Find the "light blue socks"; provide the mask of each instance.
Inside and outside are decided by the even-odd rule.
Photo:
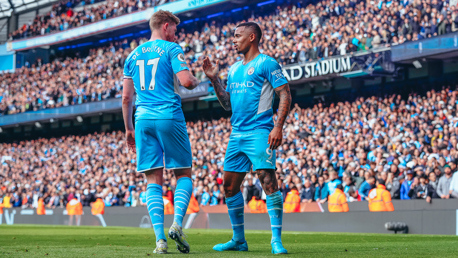
[[[232,197],[226,198],[226,202],[230,219],[232,225],[233,233],[233,240],[239,242],[245,242],[244,225],[244,201],[243,196],[241,192],[238,192],[237,194]]]
[[[266,203],[271,223],[272,234],[272,238],[271,242],[281,242],[282,221],[283,209],[282,195],[280,191],[276,192],[266,196]]]
[[[149,213],[156,237],[156,241],[159,241],[161,239],[167,241],[166,237],[164,233],[164,204],[162,196],[162,187],[157,184],[148,184],[146,192],[146,198],[148,213]]]
[[[177,182],[177,184],[174,199],[174,222],[176,222],[181,228],[182,226],[182,222],[187,210],[189,202],[191,197],[193,185],[192,184],[192,180],[188,177],[181,177]]]

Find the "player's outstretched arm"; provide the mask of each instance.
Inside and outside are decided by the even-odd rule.
[[[131,151],[135,153],[136,151],[135,137],[135,133],[133,124],[132,120],[133,106],[133,98],[135,91],[133,80],[130,78],[125,78],[123,81],[122,110],[123,116],[126,132],[126,138],[128,147]]]
[[[285,84],[281,86],[274,89],[278,96],[279,94],[280,101],[277,114],[277,120],[275,124],[274,128],[270,133],[268,142],[271,149],[275,149],[282,144],[283,135],[282,130],[286,119],[290,111],[291,105],[291,95],[290,91],[289,84]]]
[[[193,76],[189,70],[182,70],[176,74],[179,81],[180,81],[181,85],[185,87],[186,89],[191,90],[197,87],[199,84],[200,83],[197,78]]]
[[[213,65],[208,57],[204,57],[206,58],[203,61],[203,69],[206,75],[210,80],[215,90],[218,99],[223,108],[227,111],[231,111],[231,107],[230,96],[228,92],[227,93],[223,84],[218,76],[219,70],[219,60],[216,60],[216,64],[214,65]]]

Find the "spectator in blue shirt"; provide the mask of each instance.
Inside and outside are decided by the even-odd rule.
[[[139,198],[141,206],[146,206],[146,186],[142,186],[142,190],[139,196]]]
[[[337,185],[342,184],[342,181],[338,179],[338,175],[337,172],[333,171],[332,170],[329,174],[330,176],[330,180],[327,184],[329,192],[329,193],[331,196],[334,192],[337,186]]]
[[[360,195],[363,200],[367,200],[367,197],[371,189],[374,187],[375,183],[375,178],[372,176],[370,176],[367,180],[362,183],[358,191]]]
[[[408,170],[406,179],[404,181],[401,186],[400,195],[401,200],[406,200],[411,199],[408,194],[410,190],[413,180],[413,172],[412,170]]]
[[[219,190],[217,185],[215,185],[217,184],[213,185],[213,189],[211,199],[210,205],[218,205],[219,201],[220,190]]]
[[[208,186],[205,186],[202,195],[201,205],[204,205],[205,206],[209,204],[210,198],[209,190]]]
[[[326,203],[324,202],[326,202],[329,195],[329,191],[328,188],[327,183],[324,182],[324,179],[321,175],[318,179],[318,183],[316,187],[315,194],[315,198],[316,202]]]

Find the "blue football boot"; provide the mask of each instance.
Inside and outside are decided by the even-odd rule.
[[[246,241],[242,242],[237,242],[231,239],[229,242],[215,245],[213,248],[213,250],[218,251],[248,251],[248,246]]]
[[[282,242],[278,241],[274,242],[271,243],[272,249],[272,254],[286,254],[288,253],[286,249],[283,247]]]

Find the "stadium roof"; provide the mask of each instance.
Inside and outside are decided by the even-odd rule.
[[[18,12],[22,12],[27,10],[30,9],[36,8],[43,5],[51,3],[56,2],[56,0],[0,0],[0,18],[9,17],[13,11]]]

